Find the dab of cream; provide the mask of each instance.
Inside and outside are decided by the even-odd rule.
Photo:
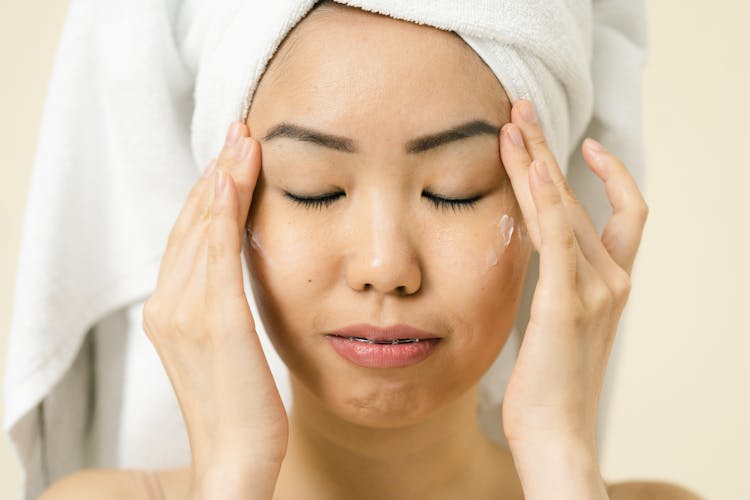
[[[251,229],[248,230],[248,235],[250,239],[250,244],[252,248],[256,250],[263,259],[271,265],[273,266],[273,262],[271,260],[265,253],[261,245],[261,239],[258,231],[254,231]]]
[[[503,239],[504,245],[507,248],[511,241],[515,227],[515,223],[514,218],[505,214],[501,218],[499,224],[499,229]]]
[[[499,255],[502,254],[511,242],[515,227],[515,222],[512,216],[505,214],[496,222],[492,226],[497,228],[496,237],[489,249],[486,256],[486,262],[488,269],[497,265]]]

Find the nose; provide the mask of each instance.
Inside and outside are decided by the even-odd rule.
[[[413,243],[415,234],[414,229],[410,230],[410,222],[392,206],[372,207],[364,217],[357,219],[351,235],[346,272],[346,278],[350,287],[357,291],[373,290],[383,294],[408,295],[415,293],[420,289],[422,279],[419,259],[417,249]]]

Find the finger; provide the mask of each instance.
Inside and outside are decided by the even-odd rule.
[[[232,176],[237,190],[238,200],[238,233],[243,236],[253,192],[255,188],[260,167],[260,150],[259,143],[250,137],[247,125],[238,121],[230,125],[225,145],[219,157],[217,168],[224,170]]]
[[[162,286],[167,276],[171,276],[172,271],[181,259],[180,255],[185,253],[185,238],[189,231],[194,228],[201,215],[205,215],[205,206],[206,200],[210,199],[208,195],[212,187],[212,175],[217,163],[216,159],[212,159],[201,177],[192,187],[180,212],[169,234],[165,251],[161,261],[159,273],[157,280],[157,286]]]
[[[579,245],[583,253],[592,266],[596,269],[608,280],[615,280],[618,276],[617,266],[601,242],[596,228],[567,181],[546,140],[531,103],[525,99],[517,102],[512,111],[512,118],[514,122],[506,126],[510,128],[511,133],[518,127],[526,148],[521,149],[518,153],[520,163],[527,165],[534,159],[543,160],[548,167],[552,180],[557,187],[573,227]]]
[[[534,107],[530,101],[526,100],[519,100],[514,105],[511,111],[511,122],[519,126],[521,130],[526,148],[532,160],[544,160],[548,166],[558,164],[548,145],[537,116]]]
[[[583,254],[596,271],[602,275],[606,282],[613,283],[618,279],[621,271],[603,244],[593,223],[574,193],[560,167],[556,163],[550,167],[550,174],[554,183],[561,195],[576,236],[577,242]]]
[[[218,168],[214,175],[215,189],[207,237],[206,270],[206,303],[210,309],[221,310],[222,304],[245,296],[241,260],[241,238],[237,230],[238,218],[237,208],[238,204],[237,190],[232,177]]]
[[[529,184],[529,166],[532,161],[524,146],[522,137],[519,127],[510,123],[502,126],[500,137],[500,153],[502,161],[510,180],[530,237],[535,246],[539,247],[539,234],[537,214]]]
[[[539,225],[540,245],[537,249],[540,255],[539,274],[539,281],[551,290],[565,292],[572,290],[576,285],[576,238],[559,192],[552,180],[545,162],[540,160],[536,160],[531,164],[530,187],[538,215]]]
[[[216,160],[212,161],[204,174],[190,193],[184,209],[178,217],[170,236],[157,281],[157,286],[169,288],[177,294],[185,284],[186,273],[174,273],[173,269],[194,269],[200,245],[204,241],[205,227],[210,215],[210,210],[214,194],[212,171],[219,169],[229,173],[241,183],[247,183],[248,172],[246,166],[251,143],[247,136],[248,130],[245,124],[239,122],[231,123],[226,136],[225,143]],[[240,238],[244,237],[244,231],[238,227]],[[169,284],[164,283],[168,275],[173,282]],[[244,221],[240,227],[244,228]],[[250,194],[245,194],[246,199]]]
[[[588,139],[584,141],[583,152],[584,158],[593,171],[604,181],[606,192],[613,210],[613,215],[602,233],[602,243],[614,261],[630,275],[634,261],[638,250],[649,211],[648,207],[635,181],[623,163],[600,144],[592,139]]]
[[[190,244],[189,240],[199,243],[203,241],[204,226],[210,215],[210,209],[214,194],[212,172],[216,169],[220,169],[231,174],[235,178],[243,179],[242,167],[248,148],[245,136],[248,132],[246,125],[239,122],[233,122],[228,129],[224,144],[217,158],[213,160],[191,193],[185,209],[180,215],[172,231],[173,235],[168,246],[172,249],[184,247],[179,253],[180,257],[170,255],[169,264],[164,265],[160,272],[166,275],[171,274],[171,268],[181,267],[189,270],[197,256],[197,246]]]
[[[211,176],[217,165],[217,159],[213,158],[204,171],[203,175],[197,180],[191,189],[175,222],[169,236],[169,241],[179,242],[192,227],[198,216],[204,212],[206,203],[210,198],[209,194],[211,187]]]

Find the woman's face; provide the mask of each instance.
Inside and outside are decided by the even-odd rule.
[[[272,342],[297,382],[301,383],[331,411],[344,419],[374,427],[393,427],[418,422],[477,383],[503,347],[514,319],[531,249],[512,189],[500,160],[497,131],[509,118],[509,104],[500,83],[475,53],[455,34],[340,6],[313,11],[294,30],[272,60],[255,93],[247,122],[253,136],[262,142],[262,168],[248,220],[248,243],[244,250],[260,315]],[[405,322],[442,338],[431,355],[420,363],[398,368],[365,368],[346,360],[333,349],[325,334],[358,322],[384,327]],[[480,133],[452,141],[414,141],[477,120],[491,125],[472,128]],[[308,133],[292,138],[283,133],[267,138],[282,122],[341,138],[324,145]],[[309,198],[331,195],[327,200],[308,206],[290,197]],[[443,203],[438,199],[477,199],[472,205]]]

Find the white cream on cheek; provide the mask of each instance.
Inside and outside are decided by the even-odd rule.
[[[247,234],[251,247],[267,262],[270,267],[275,267],[273,260],[268,257],[264,251],[261,245],[261,237],[258,231],[251,228],[248,228]]]
[[[505,249],[509,246],[515,227],[515,220],[510,216],[504,214],[501,219],[498,225],[502,236]]]
[[[515,221],[513,217],[507,214],[504,214],[492,224],[493,231],[496,235],[486,255],[486,263],[487,267],[486,271],[497,265],[499,258],[510,244],[514,235],[515,225]],[[270,267],[276,267],[275,262],[267,255],[262,246],[262,239],[259,231],[248,228],[247,235],[251,248],[255,250],[266,262]],[[370,265],[377,268],[381,263],[379,257],[375,256]]]
[[[515,227],[515,219],[507,214],[503,214],[497,221],[493,222],[493,231],[496,235],[487,253],[486,258],[487,270],[497,265],[499,257],[511,243]]]

